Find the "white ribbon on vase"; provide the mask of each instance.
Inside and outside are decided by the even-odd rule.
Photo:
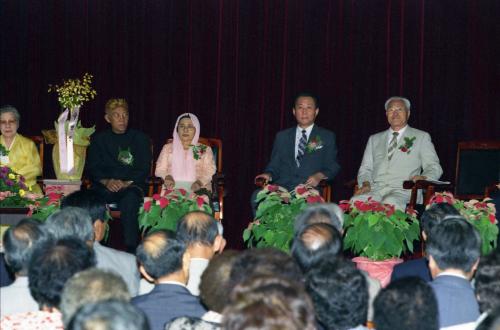
[[[60,168],[62,173],[71,173],[74,168],[74,149],[73,147],[74,135],[79,114],[80,107],[76,106],[70,110],[66,109],[58,118],[57,123],[58,133],[59,155]],[[67,135],[66,133],[66,122],[68,122],[68,126]],[[70,115],[69,122],[68,119],[68,113]]]

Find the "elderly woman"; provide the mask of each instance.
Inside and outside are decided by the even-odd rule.
[[[198,118],[194,114],[188,113],[184,113],[177,118],[176,124],[173,133],[173,142],[164,145],[157,161],[156,166],[155,175],[164,179],[164,186],[166,189],[181,188],[190,189],[192,192],[204,188],[211,191],[211,180],[216,170],[216,168],[211,148],[203,144],[198,143],[200,132],[200,126]]]
[[[0,143],[9,151],[7,155],[1,155],[0,160],[1,166],[9,166],[15,172],[21,175],[25,178],[26,185],[31,188],[33,192],[41,193],[41,189],[36,183],[36,177],[42,174],[40,157],[36,146],[32,140],[17,133],[19,127],[20,115],[16,108],[9,106],[0,107],[0,128],[1,132],[0,139]]]

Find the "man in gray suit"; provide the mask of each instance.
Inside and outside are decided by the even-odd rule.
[[[262,178],[269,182],[273,182],[290,190],[294,188],[299,184],[304,184],[316,187],[322,179],[332,180],[340,169],[337,159],[337,150],[335,133],[315,125],[315,120],[319,112],[319,105],[316,97],[308,93],[300,93],[295,99],[292,111],[297,121],[297,126],[278,132],[275,139],[270,161],[266,168],[264,173],[257,175],[255,179]]]
[[[375,200],[394,205],[397,209],[405,210],[407,202],[409,201],[411,192],[402,188],[404,180],[438,180],[443,172],[437,155],[428,133],[411,127],[407,124],[410,116],[410,101],[404,97],[394,96],[386,101],[385,105],[386,115],[391,128],[373,135],[369,138],[358,174],[358,189],[352,200],[365,200],[370,197]]]
[[[452,218],[446,218],[432,229],[426,244],[426,251],[429,258],[429,266],[433,280],[430,284],[433,289],[437,299],[438,305],[440,328],[458,325],[473,324],[480,315],[478,303],[470,281],[478,265],[480,255],[481,241],[479,234],[473,226],[463,218],[459,216]]]

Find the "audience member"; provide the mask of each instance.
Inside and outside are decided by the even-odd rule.
[[[121,277],[113,272],[96,268],[92,268],[87,270],[77,273],[67,281],[64,287],[61,298],[60,309],[64,326],[67,327],[71,319],[78,309],[83,306],[89,304],[112,299],[128,302],[132,299],[125,283]]]
[[[412,330],[435,330],[439,329],[439,325],[438,308],[436,298],[432,289],[424,280],[416,277],[407,277],[391,283],[379,293],[374,302],[374,322],[377,330],[393,330],[397,329]]]
[[[92,189],[102,196],[107,203],[116,203],[121,213],[120,219],[123,224],[124,234],[124,242],[128,252],[134,252],[139,240],[138,225],[138,212],[146,190],[146,180],[150,172],[150,166],[152,157],[149,138],[142,132],[137,130],[128,128],[129,120],[129,112],[128,103],[123,99],[111,99],[106,102],[104,119],[112,126],[107,130],[94,135],[88,150],[87,171],[92,182]]]
[[[177,318],[165,326],[165,330],[217,330],[221,329],[220,324],[216,323],[212,323],[202,319],[189,317],[181,317]]]
[[[65,209],[68,207],[77,207],[87,211],[90,215],[91,221],[82,222],[82,218],[76,217],[65,217],[63,221],[68,225],[62,228],[74,228],[78,225],[72,226],[68,223],[75,221],[79,222],[86,227],[91,224],[93,231],[93,246],[96,257],[98,268],[111,270],[122,276],[123,279],[127,285],[130,293],[133,297],[139,293],[139,283],[140,277],[135,256],[131,254],[101,245],[100,242],[104,237],[106,230],[107,207],[104,199],[92,190],[83,190],[72,193],[61,200],[61,209]],[[71,231],[67,231],[69,235],[78,234]],[[61,228],[57,231],[64,231]],[[88,216],[84,217],[88,220]]]
[[[223,321],[222,328],[234,330],[253,329],[273,330],[277,329],[298,330],[309,330],[316,329],[314,317],[314,309],[310,299],[301,285],[294,281],[290,281],[280,276],[258,276],[251,277],[236,286],[231,294],[231,304],[227,305],[223,312]]]
[[[343,233],[343,212],[341,208],[336,204],[332,203],[319,203],[317,204],[313,204],[309,206],[302,212],[296,217],[294,224],[294,232],[297,233],[301,231],[304,227],[310,224],[317,223],[327,223],[331,225],[336,228],[338,232]]]
[[[32,311],[36,311],[39,309],[36,301],[31,296],[28,285],[28,265],[35,245],[44,238],[44,233],[39,222],[27,218],[22,220],[16,225],[9,228],[5,233],[3,239],[3,246],[5,250],[5,257],[7,265],[15,275],[16,279],[11,285],[0,288],[0,317],[12,314]]]
[[[460,217],[447,219],[437,224],[432,229],[427,240],[426,249],[429,259],[429,266],[433,280],[430,284],[433,289],[437,299],[439,312],[439,323],[441,328],[474,322],[479,316],[479,307],[470,281],[479,261],[481,242],[480,236],[474,227],[464,219]]]
[[[474,278],[475,280],[475,292],[481,314],[479,322],[487,316],[495,307],[500,306],[500,250],[495,250],[488,255],[481,258]]]
[[[193,296],[186,287],[190,258],[189,254],[184,243],[176,239],[169,238],[165,231],[157,231],[146,236],[141,244],[137,247],[137,255],[140,265],[140,272],[150,281],[155,281],[155,287],[150,293],[138,296],[132,299],[132,303],[137,307],[145,312],[152,329],[164,330],[164,324],[178,317],[184,316],[195,317],[202,317],[206,312],[205,308],[201,305],[197,297]]]
[[[88,304],[79,309],[71,321],[67,329],[70,330],[149,330],[150,328],[147,318],[143,312],[129,303],[118,300],[110,300],[106,301],[101,301],[96,303]]]
[[[5,254],[2,252],[0,252],[0,287],[2,287],[7,286],[13,283],[15,278],[15,275],[10,272],[5,262]]]
[[[34,247],[32,255],[28,268],[28,274],[29,286],[31,294],[40,307],[39,311],[14,314],[5,317],[0,320],[0,328],[3,330],[16,329],[62,329],[62,323],[61,315],[59,308],[63,288],[67,280],[76,273],[91,267],[95,265],[95,260],[93,252],[85,243],[76,238],[56,241],[50,239],[39,243]]]
[[[476,330],[500,330],[500,306],[498,306],[491,310],[488,314],[486,318],[476,327]]]
[[[433,227],[447,217],[459,216],[460,214],[456,208],[447,203],[438,203],[431,206],[421,215],[420,222],[422,230],[422,240],[426,242],[428,235]],[[432,279],[428,264],[428,259],[424,257],[416,259],[410,260],[396,265],[393,270],[391,277],[391,282],[404,277],[417,276],[429,283]]]
[[[363,326],[367,322],[368,304],[368,288],[366,280],[363,274],[350,262],[346,261],[341,260],[325,260],[321,263],[317,264],[306,273],[306,288],[313,302],[317,320],[324,329],[333,330],[346,330],[352,329],[361,330],[367,328]]]

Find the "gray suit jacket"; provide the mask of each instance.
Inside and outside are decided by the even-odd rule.
[[[479,307],[472,287],[469,281],[461,277],[449,275],[442,275],[436,277],[430,284],[433,289],[437,299],[438,304],[439,318],[441,328],[469,322],[473,322],[480,316]]]
[[[439,163],[439,160],[429,134],[423,131],[408,126],[399,141],[398,148],[389,162],[388,157],[388,153],[389,129],[373,135],[369,138],[358,174],[357,180],[359,185],[366,181],[370,183],[372,190],[376,190],[386,187],[398,188],[402,189],[402,182],[416,175],[423,175],[430,179],[438,180],[442,174],[442,169]],[[405,142],[404,137],[410,138],[415,137],[413,145],[408,152],[404,152],[399,149]]]
[[[138,294],[140,277],[135,256],[131,254],[104,246],[97,242],[94,242],[94,247],[97,263],[97,268],[101,269],[112,270],[121,276],[127,285],[132,298]]]
[[[288,189],[291,189],[306,181],[308,177],[318,172],[322,172],[329,180],[333,179],[340,169],[337,159],[337,153],[336,138],[334,133],[326,129],[314,125],[310,135],[308,143],[313,139],[320,138],[322,143],[321,147],[311,152],[306,151],[301,161],[301,166],[297,167],[295,156],[296,126],[284,130],[277,133],[274,143],[270,161],[264,172],[272,174],[272,181]]]

